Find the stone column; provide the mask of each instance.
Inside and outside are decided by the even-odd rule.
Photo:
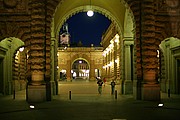
[[[124,52],[125,50],[124,57],[125,58],[124,63],[125,67],[124,68],[125,74],[125,78],[123,82],[123,90],[124,94],[132,94],[133,88],[133,86],[131,78],[132,73],[131,72],[132,67],[131,60],[132,59],[131,56],[131,51],[130,46],[133,45],[133,41],[131,40],[129,40],[125,38],[124,43],[125,48]]]
[[[51,78],[50,82],[52,87],[51,87],[53,95],[56,95],[58,91],[57,90],[58,85],[56,84],[58,84],[57,81],[56,77],[57,79],[56,75],[57,77],[56,71],[57,73],[57,67],[56,63],[57,59],[56,61],[57,57],[55,56],[57,56],[57,52],[54,51],[58,51],[55,49],[57,49],[56,45],[56,41],[55,38],[51,38]]]
[[[58,47],[56,37],[55,39],[54,26],[54,20],[53,18],[51,29],[51,82],[50,80],[51,84],[52,88],[51,86],[52,91],[51,89],[53,95],[57,95],[58,93],[58,87],[57,72],[57,61],[58,63],[57,56],[57,51]]]
[[[31,9],[31,39],[29,45],[30,50],[28,51],[29,59],[28,65],[30,68],[30,74],[29,78],[30,78],[27,88],[27,101],[30,102],[39,102],[46,101],[47,97],[46,91],[47,87],[45,82],[46,64],[46,55],[48,54],[46,50],[46,11],[45,2],[44,2],[37,0],[33,0],[30,5]]]
[[[9,52],[8,52],[9,54],[8,54],[8,59],[7,60],[8,60],[8,64],[9,66],[8,67],[9,70],[8,70],[8,88],[9,90],[8,90],[8,94],[11,94],[12,93],[12,87],[13,85],[12,85],[12,55],[14,51],[13,52],[12,45],[11,45],[12,44],[12,41],[11,41],[11,44],[8,46],[9,47]],[[12,39],[11,39],[12,40]]]
[[[67,66],[66,73],[67,77],[66,75],[67,78],[67,81],[71,81],[71,60],[67,60]]]
[[[140,18],[141,22],[140,27],[140,46],[141,52],[140,50],[141,58],[142,62],[141,63],[142,69],[141,67],[142,74],[141,78],[143,78],[142,82],[141,83],[141,99],[144,100],[160,100],[160,87],[158,83],[156,78],[158,70],[157,67],[158,65],[157,50],[159,47],[159,42],[156,41],[155,36],[155,17],[154,12],[155,14],[154,5],[154,0],[147,0],[145,1],[139,1],[141,2],[140,9]]]
[[[169,88],[170,90],[170,85],[169,87],[170,83],[170,81],[171,77],[170,79],[171,74],[170,70],[171,66],[170,61],[171,54],[170,51],[171,53],[170,46],[170,42],[168,38],[166,41],[165,39],[165,51],[164,55],[165,59],[165,72],[166,72],[165,76],[166,84],[165,82],[166,86],[166,92],[167,92]]]
[[[94,60],[91,60],[90,63],[90,80],[95,80],[95,71],[94,64]],[[91,59],[92,59],[92,58],[91,57]]]

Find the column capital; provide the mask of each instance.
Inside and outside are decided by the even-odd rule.
[[[127,46],[134,45],[134,41],[132,40],[124,40],[124,46]]]
[[[123,41],[134,41],[133,37],[123,37]]]

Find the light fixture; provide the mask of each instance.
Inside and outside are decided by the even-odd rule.
[[[36,107],[33,105],[28,106],[31,108],[29,109],[34,109]]]
[[[92,11],[91,0],[90,1],[90,8],[87,12],[87,14],[90,18],[91,17],[94,15],[93,9]]]
[[[159,102],[158,107],[163,107],[164,104],[160,103]]]
[[[24,47],[20,47],[22,48],[19,48],[19,50],[21,53],[24,49]]]

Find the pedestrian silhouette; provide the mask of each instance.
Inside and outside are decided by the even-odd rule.
[[[116,83],[114,81],[113,79],[110,85],[111,85],[111,93],[113,96],[115,89],[115,87]]]
[[[101,94],[102,94],[102,88],[103,82],[100,78],[97,83],[98,85],[98,93]]]

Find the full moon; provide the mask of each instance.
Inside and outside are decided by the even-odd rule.
[[[90,17],[91,17],[95,14],[94,13],[92,10],[88,10],[90,11],[87,11],[87,15]]]

